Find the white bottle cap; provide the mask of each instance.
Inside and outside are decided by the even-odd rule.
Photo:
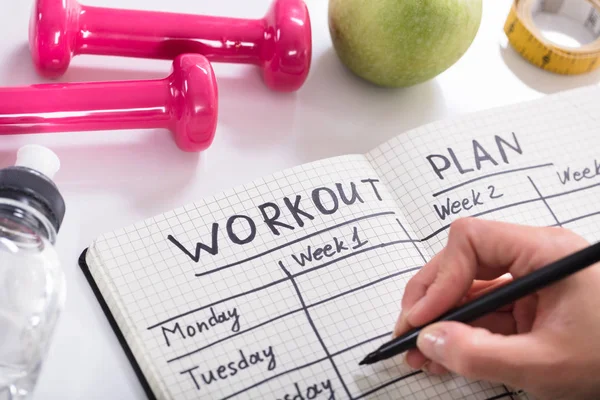
[[[15,166],[27,167],[37,171],[52,179],[56,173],[60,168],[60,161],[57,155],[52,150],[40,145],[25,145],[18,150]]]

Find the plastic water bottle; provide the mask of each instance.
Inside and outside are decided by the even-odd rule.
[[[52,178],[61,165],[58,158],[50,149],[35,145],[27,145],[18,150],[16,166],[0,169],[0,399],[21,399],[31,397],[52,337],[57,320],[63,306],[65,294],[64,276],[54,244],[65,213],[65,203]]]

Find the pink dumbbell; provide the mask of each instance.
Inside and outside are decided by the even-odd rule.
[[[71,58],[77,54],[90,54],[159,59],[172,59],[181,53],[197,53],[203,55],[213,62],[246,63],[262,66],[264,80],[270,88],[282,91],[294,91],[301,87],[309,72],[311,60],[311,28],[308,9],[302,0],[275,0],[264,18],[250,20],[209,16],[201,16],[152,11],[140,11],[94,7],[81,5],[74,0],[37,0],[30,19],[29,40],[33,60],[39,72],[49,78],[61,76],[68,68]]]
[[[209,147],[213,140],[217,122],[218,106],[218,92],[216,80],[210,63],[205,57],[195,54],[186,54],[175,57],[172,73],[165,79],[128,81],[41,84],[24,87],[12,87],[0,88],[0,134],[40,133],[74,131],[90,131],[116,129],[166,128],[173,132],[175,141],[179,148],[185,151],[200,151]]]

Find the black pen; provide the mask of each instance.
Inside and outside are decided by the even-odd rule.
[[[502,286],[458,308],[451,310],[427,325],[415,328],[401,336],[384,344],[364,358],[358,365],[371,364],[395,356],[416,347],[417,338],[421,330],[426,326],[435,322],[444,321],[455,321],[467,323],[472,321],[556,282],[600,261],[600,242],[583,249],[520,278],[514,280],[510,283]]]

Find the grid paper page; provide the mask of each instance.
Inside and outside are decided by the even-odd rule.
[[[369,159],[395,196],[412,227],[433,256],[445,246],[451,222],[461,217],[470,216],[536,226],[560,226],[573,230],[593,243],[600,240],[600,206],[600,156],[599,87],[592,86],[547,96],[542,99],[497,110],[489,110],[457,119],[429,124],[381,145],[368,154]]]
[[[357,364],[364,356],[389,339],[397,316],[405,282],[430,258],[423,244],[419,242],[393,197],[364,157],[352,155],[325,160],[294,168],[102,236],[90,248],[88,259],[91,271],[152,388],[158,398],[187,399],[267,398],[291,400],[310,399],[388,399],[467,399],[480,400],[510,396],[507,388],[452,377],[432,378],[404,366],[400,357],[364,369]]]
[[[545,98],[537,102],[471,115],[462,119],[433,123],[385,143],[365,156],[348,156],[325,160],[288,170],[106,235],[93,244],[88,258],[93,274],[158,398],[250,398],[305,399],[310,398],[369,399],[473,399],[528,398],[503,386],[465,380],[458,377],[432,377],[408,369],[396,359],[359,369],[357,361],[389,338],[406,281],[445,244],[449,224],[458,217],[468,215],[542,226],[567,226],[592,241],[600,238],[597,231],[600,167],[592,150],[598,146],[594,115],[598,115],[597,88],[587,88]]]

